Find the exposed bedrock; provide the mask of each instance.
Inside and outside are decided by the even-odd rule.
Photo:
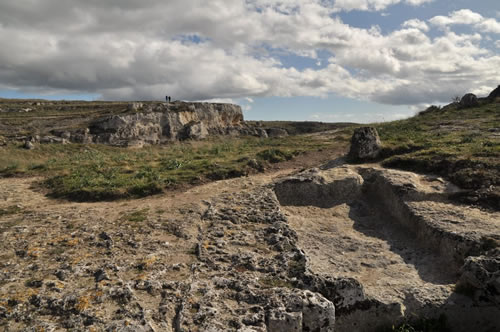
[[[132,109],[141,112],[132,114],[116,115],[96,121],[90,125],[88,134],[94,142],[116,145],[127,145],[139,141],[146,144],[157,144],[168,141],[191,139],[203,139],[210,135],[237,135],[241,133],[259,136],[265,135],[255,128],[246,128],[243,123],[243,115],[240,106],[231,104],[173,102],[175,103],[162,103],[143,106],[134,104]],[[80,137],[83,133],[77,133],[76,140],[89,140],[85,137]]]
[[[353,170],[347,167],[338,167],[323,171],[316,168],[288,177],[275,183],[275,192],[278,199],[282,205],[293,205],[297,206],[306,205],[313,205],[321,207],[330,207],[341,203],[350,202],[359,197],[363,181],[363,177]]]
[[[299,283],[301,287],[319,293],[334,303],[336,310],[336,331],[372,331],[379,327],[418,317],[433,318],[445,315],[453,331],[495,331],[500,325],[500,253],[497,248],[500,241],[500,215],[465,206],[455,205],[448,198],[462,190],[439,177],[386,169],[376,166],[351,166],[341,165],[333,168],[313,169],[275,181],[274,192],[288,217],[291,229],[298,233],[297,245],[304,251],[303,268]],[[341,284],[346,286],[343,292]]]
[[[437,251],[444,257],[458,270],[466,258],[484,253],[494,238],[500,239],[500,221],[498,213],[486,213],[479,210],[453,204],[448,201],[448,197],[460,191],[457,187],[439,178],[421,176],[408,172],[370,168],[358,168],[365,180],[364,189],[366,200],[389,214],[411,231],[414,236],[420,243]]]

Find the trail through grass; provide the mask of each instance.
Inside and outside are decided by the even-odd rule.
[[[252,137],[236,138],[215,138],[210,141],[174,143],[162,146],[151,146],[136,150],[100,145],[81,145],[77,144],[61,145],[50,144],[37,146],[35,150],[23,150],[18,143],[0,149],[0,176],[41,176],[45,178],[40,184],[49,190],[49,195],[80,201],[108,200],[132,197],[142,197],[159,193],[168,188],[173,188],[185,184],[196,184],[208,180],[216,180],[237,177],[261,170],[266,164],[289,160],[303,152],[333,146],[335,142],[326,142],[318,138],[302,136],[290,136],[285,138],[261,139]]]

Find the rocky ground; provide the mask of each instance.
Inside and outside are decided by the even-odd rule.
[[[384,169],[377,165],[346,165],[341,158],[318,169],[300,171],[297,165],[269,173],[210,183],[181,192],[169,193],[144,199],[95,203],[74,203],[49,199],[32,189],[34,178],[0,178],[0,330],[11,331],[327,331],[370,331],[416,317],[434,318],[444,313],[454,331],[496,331],[500,326],[499,254],[496,248],[500,237],[500,214],[451,203],[448,198],[459,189],[440,178]]]

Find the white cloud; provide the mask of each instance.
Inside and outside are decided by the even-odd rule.
[[[350,11],[354,10],[367,11],[380,11],[384,10],[390,6],[403,2],[409,5],[415,6],[419,6],[425,3],[429,3],[435,0],[335,0],[333,8],[336,11]]]
[[[383,122],[404,119],[413,116],[416,112],[412,109],[408,109],[406,112],[404,109],[399,111],[390,110],[384,111],[369,112],[358,114],[350,112],[322,113],[315,113],[310,115],[309,118],[310,121],[332,122],[349,122],[366,123]]]
[[[47,0],[37,2],[13,1],[0,3],[0,87],[46,92],[62,90],[77,93],[96,93],[107,99],[162,99],[167,94],[176,99],[199,100],[227,100],[236,101],[259,96],[327,96],[331,94],[392,104],[416,104],[424,102],[447,101],[457,88],[467,91],[474,86],[498,86],[500,56],[481,48],[481,35],[476,33],[459,35],[447,30],[434,39],[428,36],[426,23],[415,19],[404,22],[401,29],[386,33],[377,27],[366,29],[352,27],[334,15],[336,5],[349,3],[338,1],[332,6],[323,0],[210,0],[146,0],[141,2],[117,0],[100,1],[66,0]],[[284,54],[299,55],[327,65],[300,70],[282,65],[279,57]],[[355,0],[349,2],[352,8],[374,10],[402,1],[396,0]],[[449,21],[464,15],[479,30],[496,28],[490,19],[477,19],[477,13],[461,13],[443,18]],[[318,59],[319,50],[333,55],[328,59]],[[427,1],[405,1],[417,5]]]
[[[500,49],[500,40],[496,40],[498,41],[495,41],[495,46]]]
[[[402,27],[410,28],[414,28],[427,32],[429,29],[428,25],[425,22],[418,19],[410,19],[412,20],[405,21],[402,25]]]
[[[485,32],[489,32],[493,33],[500,34],[500,22],[495,20],[496,19],[486,19],[484,20],[478,24],[479,29]]]
[[[476,28],[483,32],[496,33],[500,33],[500,22],[493,18],[484,18],[483,16],[468,9],[464,9],[457,11],[453,12],[448,16],[436,16],[430,19],[429,22],[434,25],[445,28],[450,25],[455,25],[459,24],[468,25],[472,25]]]
[[[429,3],[435,0],[406,0],[405,2],[409,4],[414,6],[418,6],[426,3]]]

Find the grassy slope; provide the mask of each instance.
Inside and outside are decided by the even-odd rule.
[[[271,128],[282,128],[287,130],[290,135],[294,135],[312,133],[339,129],[347,127],[351,127],[356,124],[350,123],[331,123],[311,121],[302,121],[298,122],[294,121],[247,121],[248,124],[264,128],[266,129]]]
[[[335,142],[326,143],[321,138],[293,136],[279,139],[235,138],[216,138],[202,142],[186,142],[163,146],[148,147],[140,150],[131,150],[99,145],[37,145],[36,150],[28,151],[21,148],[19,144],[11,143],[0,149],[0,176],[41,176],[46,179],[43,184],[53,196],[81,200],[96,200],[146,196],[160,192],[166,188],[176,187],[180,185],[239,176],[264,169],[266,163],[275,163],[293,158],[293,156],[303,152],[333,146]],[[0,109],[5,111],[0,113],[0,146],[3,140],[2,136],[12,139],[18,136],[34,134],[47,134],[54,129],[77,128],[86,127],[93,119],[107,115],[127,113],[127,102],[46,101],[42,100],[0,99]],[[279,126],[285,128],[292,133],[320,131],[345,127],[345,124],[327,124],[312,122],[304,123],[281,122],[277,123],[261,123],[265,128]],[[28,112],[8,111],[8,110],[32,109]]]
[[[288,160],[303,152],[333,146],[335,142],[326,142],[320,138],[299,136],[290,136],[285,138],[275,139],[260,139],[252,137],[234,138],[216,138],[201,142],[185,142],[162,146],[152,146],[135,150],[99,145],[81,145],[77,144],[63,145],[50,144],[37,146],[35,150],[24,150],[17,144],[12,144],[0,149],[0,176],[42,176],[47,179],[42,183],[53,196],[70,198],[76,200],[98,200],[145,196],[161,192],[164,188],[173,188],[185,184],[194,184],[209,180],[215,180],[240,176],[260,170],[268,163],[274,163]]]
[[[12,99],[0,99],[0,109],[5,111],[0,113],[0,136],[13,137],[20,135],[25,135],[40,134],[45,135],[49,134],[50,130],[66,128],[85,128],[91,120],[98,117],[126,112],[127,108],[127,103],[121,102],[98,102],[76,101],[56,101],[34,100]],[[29,112],[4,112],[10,109],[33,109]]]
[[[476,108],[460,109],[453,105],[420,114],[412,118],[388,123],[376,124],[384,147],[382,164],[385,166],[415,171],[424,173],[428,172],[441,175],[463,188],[477,191],[474,197],[470,197],[471,201],[478,199],[487,201],[489,205],[499,210],[500,198],[499,192],[500,178],[500,103],[489,103]]]

